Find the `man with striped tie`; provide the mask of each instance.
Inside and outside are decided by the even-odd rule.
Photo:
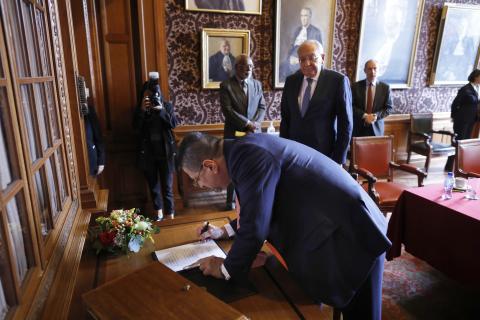
[[[298,47],[298,53],[301,70],[286,78],[281,105],[281,113],[280,136],[289,139],[297,141],[313,148],[327,156],[339,164],[344,164],[345,162],[352,131],[352,117],[351,92],[349,80],[345,75],[328,69],[323,66],[324,56],[323,46],[317,40],[307,40]]]

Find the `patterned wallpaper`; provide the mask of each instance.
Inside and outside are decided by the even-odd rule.
[[[167,32],[167,50],[169,65],[169,75],[170,95],[176,108],[179,121],[183,124],[202,124],[224,122],[220,107],[218,90],[205,90],[201,88],[201,31],[202,27],[233,29],[249,29],[251,33],[251,54],[255,65],[254,77],[262,82],[267,106],[266,119],[280,119],[279,107],[283,90],[273,89],[274,0],[262,0],[262,15],[245,15],[185,11],[185,0],[166,0]],[[415,62],[412,89],[393,90],[394,113],[424,112],[429,111],[436,112],[447,111],[458,89],[445,87],[434,88],[428,87],[428,80],[431,71],[442,7],[445,0],[425,0],[425,4]],[[346,74],[353,80],[358,46],[362,1],[337,0],[335,23],[332,69]],[[449,0],[448,2],[480,4],[480,0]]]

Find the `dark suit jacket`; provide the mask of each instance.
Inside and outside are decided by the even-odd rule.
[[[461,88],[460,88],[451,106],[451,115],[454,125],[454,132],[458,134],[457,139],[466,139],[470,138],[474,123],[480,119],[478,119],[480,108],[480,101],[477,93],[471,83],[469,83]]]
[[[223,81],[220,85],[220,102],[223,114],[225,118],[224,137],[233,139],[235,131],[245,131],[245,127],[248,121],[263,121],[265,113],[265,101],[263,95],[262,86],[260,82],[252,78],[248,79],[248,99],[245,95],[236,77],[234,76],[227,80]]]
[[[389,85],[383,82],[377,81],[373,105],[373,111],[377,116],[377,120],[373,123],[372,128],[375,136],[384,136],[384,118],[392,112],[393,106],[391,96],[391,91]],[[352,86],[352,101],[353,111],[354,127],[353,136],[359,136],[364,126],[363,114],[366,112],[366,80],[362,80],[354,83]]]
[[[303,119],[301,115],[298,100],[304,75],[299,71],[286,79],[281,102],[281,111],[280,136],[286,138],[300,142],[317,150],[326,155],[336,162],[341,163],[345,162],[353,127],[352,120],[351,91],[348,77],[334,71],[322,68],[316,88],[311,98],[309,106]]]
[[[345,306],[365,280],[376,258],[391,245],[385,234],[387,225],[384,217],[370,197],[350,175],[327,157],[304,145],[288,140],[264,134],[252,134],[241,138],[224,142],[224,152],[229,174],[235,187],[241,208],[239,224],[233,245],[224,263],[226,269],[233,279],[241,279],[246,276],[256,255],[266,239],[273,244],[285,260],[292,276],[313,299],[338,307]],[[236,229],[236,220],[231,225]]]
[[[234,72],[235,62],[235,58],[232,54],[228,54],[232,65],[232,74],[227,73],[224,69],[223,66],[223,61],[224,55],[219,51],[213,55],[209,57],[209,78],[213,81],[222,81],[226,80],[231,76],[232,76]]]
[[[102,135],[97,115],[94,107],[89,107],[88,112],[84,117],[85,125],[85,130],[88,153],[89,163],[89,173],[93,176],[97,174],[99,165],[105,165],[105,149]]]

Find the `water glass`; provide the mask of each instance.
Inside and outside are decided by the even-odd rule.
[[[472,179],[468,179],[467,184],[467,188],[465,198],[469,200],[478,200],[479,198],[477,197],[475,189],[473,185],[472,184]]]

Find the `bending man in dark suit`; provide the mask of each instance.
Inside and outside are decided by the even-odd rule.
[[[323,45],[321,31],[316,27],[311,24],[312,12],[312,8],[306,7],[301,9],[300,16],[301,26],[297,27],[294,32],[292,39],[292,43],[289,49],[288,54],[286,58],[282,63],[280,67],[280,80],[283,82],[287,76],[291,75],[299,69],[299,61],[297,51],[300,45],[307,40],[316,40]]]
[[[224,81],[220,85],[220,101],[222,112],[225,118],[224,135],[225,138],[235,138],[235,131],[246,132],[251,132],[260,131],[262,122],[265,114],[265,101],[263,95],[262,84],[258,81],[252,78],[253,62],[246,54],[238,55],[235,61],[235,75],[229,79]],[[227,189],[227,211],[234,208],[233,200],[234,196],[234,190],[231,184]]]
[[[454,131],[457,135],[456,140],[471,139],[473,128],[476,121],[479,121],[480,111],[480,69],[475,69],[470,74],[468,78],[469,83],[460,88],[451,106],[451,117],[453,121],[453,127]],[[445,167],[445,171],[452,171],[455,157],[454,155],[448,157]]]
[[[219,50],[213,55],[209,57],[209,79],[212,81],[222,81],[226,80],[233,75],[233,69],[235,58],[230,51],[231,50],[229,40],[223,39],[220,44]]]
[[[377,80],[377,62],[374,60],[369,60],[365,63],[364,70],[367,79],[356,82],[352,85],[352,99],[354,126],[353,136],[384,136],[384,118],[390,114],[393,108],[391,96],[391,91],[389,85],[383,82]]]
[[[299,47],[298,52],[301,72],[296,73],[288,77],[285,83],[281,104],[280,136],[286,138],[300,142],[317,150],[341,165],[345,162],[352,131],[352,118],[351,91],[348,78],[341,74],[323,67],[324,52],[323,47],[317,40],[307,40]]]
[[[390,243],[385,235],[386,220],[370,197],[345,171],[327,157],[307,146],[288,140],[264,134],[251,134],[235,140],[224,140],[195,131],[184,138],[179,151],[180,165],[197,186],[208,188],[222,188],[233,182],[240,204],[238,220],[219,228],[211,226],[201,237],[220,238],[235,235],[235,240],[225,260],[214,256],[199,260],[200,268],[204,274],[223,279],[243,280],[248,274],[251,264],[266,240],[274,246],[284,259],[292,276],[314,301],[326,303],[342,309],[344,319],[381,319],[381,294],[384,254]]]

